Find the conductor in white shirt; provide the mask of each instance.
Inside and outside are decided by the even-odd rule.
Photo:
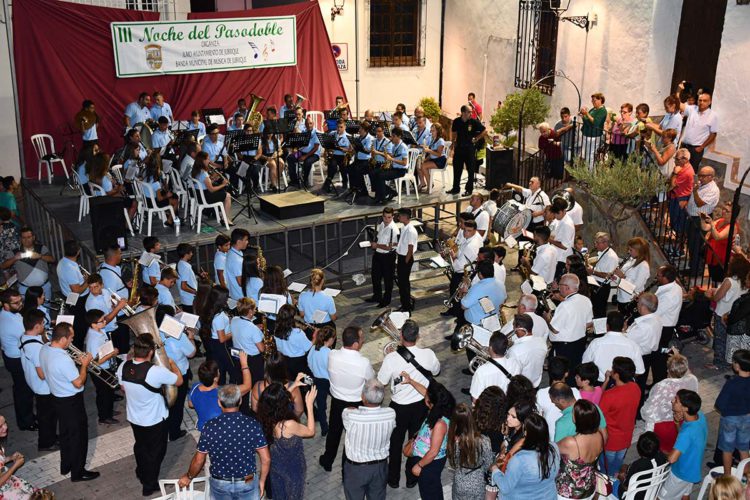
[[[396,413],[396,427],[391,435],[388,474],[388,484],[395,488],[399,486],[402,449],[406,437],[415,435],[427,415],[427,408],[424,403],[424,397],[412,385],[398,383],[402,372],[407,372],[411,378],[427,388],[432,378],[440,373],[440,363],[432,349],[415,347],[419,337],[419,325],[411,319],[405,321],[401,331],[401,345],[397,350],[386,355],[377,376],[380,383],[390,385],[392,393],[390,406]],[[407,485],[416,483],[417,479],[406,469]],[[412,357],[415,362],[409,362],[405,357]]]
[[[635,363],[636,374],[644,374],[644,366],[640,347],[623,333],[624,325],[624,316],[618,311],[610,311],[607,315],[607,333],[603,336],[592,341],[585,351],[582,359],[583,363],[593,362],[599,368],[599,381],[603,383],[607,371],[611,370],[613,360],[617,357],[628,357]]]
[[[354,326],[347,326],[342,333],[342,348],[329,353],[328,370],[329,374],[331,399],[329,419],[329,431],[326,437],[325,453],[319,458],[319,463],[326,472],[330,472],[337,453],[343,429],[342,414],[345,408],[359,406],[365,382],[375,376],[370,361],[359,352],[364,342],[364,334],[361,328]]]
[[[668,263],[658,268],[656,277],[659,284],[656,293],[658,304],[657,313],[662,321],[662,332],[657,350],[653,356],[651,369],[652,373],[652,384],[657,383],[667,377],[667,361],[668,355],[661,352],[661,349],[668,348],[678,322],[683,302],[683,288],[677,281],[677,269]]]
[[[535,336],[532,334],[534,323],[530,315],[524,314],[517,314],[514,318],[513,324],[515,336],[513,344],[508,350],[507,355],[509,359],[513,359],[519,362],[521,369],[521,374],[530,380],[534,387],[538,388],[541,382],[545,359],[547,355],[547,341]]]

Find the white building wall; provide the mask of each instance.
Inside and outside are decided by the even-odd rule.
[[[19,177],[21,173],[16,124],[16,118],[9,52],[7,38],[7,30],[10,23],[3,23],[0,28],[0,114],[3,118],[0,122],[0,176],[11,176]]]
[[[404,103],[410,113],[422,97],[438,98],[440,65],[441,0],[423,0],[422,14],[426,31],[422,51],[425,62],[424,66],[406,67],[369,67],[369,11],[370,5],[368,0],[351,0],[345,3],[343,14],[336,16],[335,21],[331,21],[331,9],[334,0],[320,0],[320,8],[327,28],[331,43],[348,43],[348,70],[340,72],[351,109],[356,112],[356,53],[358,49],[360,70],[359,101],[360,114],[369,108],[375,111],[394,111],[397,103]],[[357,50],[355,32],[355,8],[356,6],[359,26],[359,46]]]

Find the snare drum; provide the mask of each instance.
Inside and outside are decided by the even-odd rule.
[[[524,229],[526,229],[532,220],[532,211],[524,205],[514,200],[509,200],[503,206],[499,208],[493,220],[492,225],[493,231],[504,239],[510,236],[516,238],[521,235]]]

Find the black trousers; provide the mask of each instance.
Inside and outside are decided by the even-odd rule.
[[[309,174],[312,168],[313,164],[319,160],[319,156],[315,154],[308,157],[303,161],[298,160],[292,153],[291,155],[287,156],[287,163],[291,183],[298,184],[301,182],[305,185],[307,185],[307,179],[309,178]],[[298,172],[301,168],[302,172]]]
[[[611,284],[603,284],[592,293],[591,299],[593,311],[593,317],[598,318],[605,317],[607,313],[608,298],[611,290]]]
[[[652,376],[652,383],[655,384],[667,377],[667,364],[668,354],[661,353],[661,349],[667,348],[675,332],[675,327],[666,327],[665,325],[662,329],[658,350],[652,353],[652,362],[651,366]]]
[[[444,500],[443,489],[441,479],[441,475],[447,461],[447,457],[434,460],[423,468],[418,479],[418,485],[420,497],[424,499],[437,500]],[[420,461],[422,457],[410,457],[407,461],[407,468],[411,469],[414,465]]]
[[[218,339],[211,339],[209,346],[211,357],[218,365],[220,377],[219,384],[224,385],[229,378],[229,383],[237,383],[238,380],[237,375],[238,371],[233,360],[231,358],[229,351],[231,344],[227,345],[225,343],[221,343]]]
[[[183,384],[177,388],[177,397],[175,403],[169,410],[169,414],[167,420],[168,434],[170,439],[177,439],[180,434],[184,411],[184,406],[189,386],[189,382],[192,378],[192,374],[189,368],[183,376]]]
[[[376,199],[383,200],[386,194],[387,187],[385,181],[390,180],[397,179],[407,174],[407,168],[396,168],[394,167],[386,170],[379,169],[374,172],[371,177]]]
[[[570,342],[551,342],[552,347],[550,354],[553,356],[563,357],[567,359],[571,368],[566,383],[572,387],[575,387],[575,377],[574,368],[580,364],[586,347],[586,341],[585,337],[578,340]]]
[[[413,309],[412,305],[413,303],[411,298],[410,275],[413,264],[413,256],[410,261],[406,262],[406,256],[398,255],[397,258],[397,281],[399,292],[401,307],[410,311]]]
[[[687,244],[689,256],[690,274],[691,277],[703,276],[703,268],[704,252],[703,247],[704,241],[703,232],[700,226],[700,216],[689,216],[686,222],[687,236]]]
[[[264,358],[262,352],[254,356],[248,356],[248,367],[249,367],[253,384],[257,381],[263,380],[264,376]]]
[[[378,300],[387,304],[391,302],[392,296],[394,274],[395,262],[395,252],[383,253],[375,251],[373,257],[371,274],[373,290],[373,297]]]
[[[10,372],[13,384],[12,389],[15,415],[17,424],[19,428],[27,428],[32,426],[35,422],[35,418],[33,410],[34,394],[26,382],[20,358],[9,358],[3,353],[3,359],[6,369]]]
[[[690,162],[696,174],[697,175],[705,150],[700,151],[702,152],[697,152],[696,149],[697,146],[683,143],[682,146],[686,148],[690,153]]]
[[[142,485],[151,489],[158,489],[158,481],[160,473],[160,468],[167,449],[168,425],[167,420],[164,420],[152,426],[142,426],[131,424],[135,440],[133,448],[136,462],[136,474]]]
[[[85,351],[85,338],[88,330],[88,326],[85,317],[86,310],[85,307],[85,303],[88,297],[88,293],[84,296],[80,296],[77,301],[75,306],[72,309],[72,313],[74,317],[74,335],[73,344],[82,351]]]
[[[342,416],[343,410],[350,407],[357,407],[360,402],[348,402],[332,397],[329,415],[329,429],[326,438],[325,451],[320,459],[321,463],[327,467],[331,467],[338,452],[338,449],[343,431],[344,430]]]
[[[402,460],[402,452],[405,438],[415,436],[426,416],[428,410],[423,399],[414,403],[403,405],[391,402],[389,406],[396,412],[396,426],[391,435],[389,452],[388,473],[388,483],[396,485],[400,482],[400,472]],[[417,479],[411,472],[411,467],[406,467],[405,471],[407,483],[414,483]]]
[[[59,437],[61,464],[61,474],[70,472],[72,478],[80,477],[84,470],[88,447],[88,425],[84,400],[82,391],[74,396],[66,397],[52,397],[53,405],[59,419],[60,433]]]
[[[476,161],[474,147],[464,147],[455,148],[453,163],[453,191],[460,191],[460,184],[462,172],[465,166],[468,174],[468,179],[465,188],[465,190],[470,192],[473,191],[475,172],[475,163]]]
[[[463,271],[462,273],[454,272],[452,275],[449,285],[449,297],[453,296],[463,280],[464,275]],[[457,317],[463,318],[463,313],[459,300],[451,307],[450,311]]]
[[[559,281],[559,280],[562,276],[562,275],[566,273],[566,266],[564,261],[562,262],[558,261],[556,265],[555,274],[554,276],[555,280]]]
[[[92,375],[90,378],[93,382],[96,389],[96,403],[98,416],[99,420],[109,419],[113,417],[114,405],[114,389],[102,381],[97,377]]]
[[[58,439],[57,426],[58,428],[58,419],[56,410],[54,406],[53,396],[49,395],[39,395],[35,395],[37,411],[38,431],[38,448],[50,448]]]
[[[348,184],[348,166],[345,162],[345,155],[331,155],[327,167],[326,181],[331,182],[336,173],[340,171],[341,173],[343,185],[345,188]]]
[[[111,337],[114,347],[117,348],[120,354],[128,353],[130,348],[130,328],[123,324],[118,324],[117,329],[112,332]]]
[[[648,379],[649,371],[654,369],[653,368],[655,357],[655,351],[646,355],[642,355],[643,362],[644,366],[644,374],[636,376],[636,381],[640,387],[642,396],[640,401],[644,402],[646,398],[647,381]]]
[[[364,180],[364,176],[369,174],[369,160],[355,160],[355,161],[350,169],[349,176],[349,185],[352,190],[357,190],[361,192],[366,192],[366,186]]]

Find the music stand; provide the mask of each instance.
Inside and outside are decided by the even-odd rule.
[[[410,131],[402,130],[402,141],[408,146],[418,145],[417,144],[417,142],[413,135]]]
[[[242,134],[232,136],[232,145],[235,151],[242,151],[259,150],[261,134]],[[245,190],[246,200],[244,204],[238,200],[236,200],[243,208],[232,218],[232,222],[246,210],[248,211],[248,217],[252,217],[256,224],[258,221],[253,207],[251,203],[251,193],[257,196],[257,194],[252,187],[250,182],[247,181],[246,174],[243,178],[246,180],[246,188]]]
[[[263,131],[264,138],[268,139],[267,135],[275,135],[274,142],[275,140],[274,149],[274,158],[276,163],[277,173],[277,183],[281,177],[281,168],[279,158],[281,146],[279,140],[279,135],[287,134],[290,130],[290,123],[285,119],[275,119],[271,120],[265,120],[263,123],[264,126]],[[288,187],[288,184],[284,189],[284,193]],[[276,187],[281,191],[280,186]]]
[[[308,131],[304,132],[291,132],[284,135],[284,139],[283,148],[301,148],[307,146],[309,142],[311,137],[312,131]],[[300,178],[298,171],[297,173],[297,177]],[[302,186],[306,185],[303,181]],[[304,174],[304,169],[302,173]],[[297,163],[299,164],[299,160]]]
[[[358,133],[360,127],[360,123],[356,120],[347,120],[346,123],[346,132],[349,134],[354,135]]]
[[[224,108],[204,108],[206,109],[201,109],[201,113],[203,116],[207,125],[217,124],[218,125],[225,125],[226,123],[225,115],[223,109]]]

